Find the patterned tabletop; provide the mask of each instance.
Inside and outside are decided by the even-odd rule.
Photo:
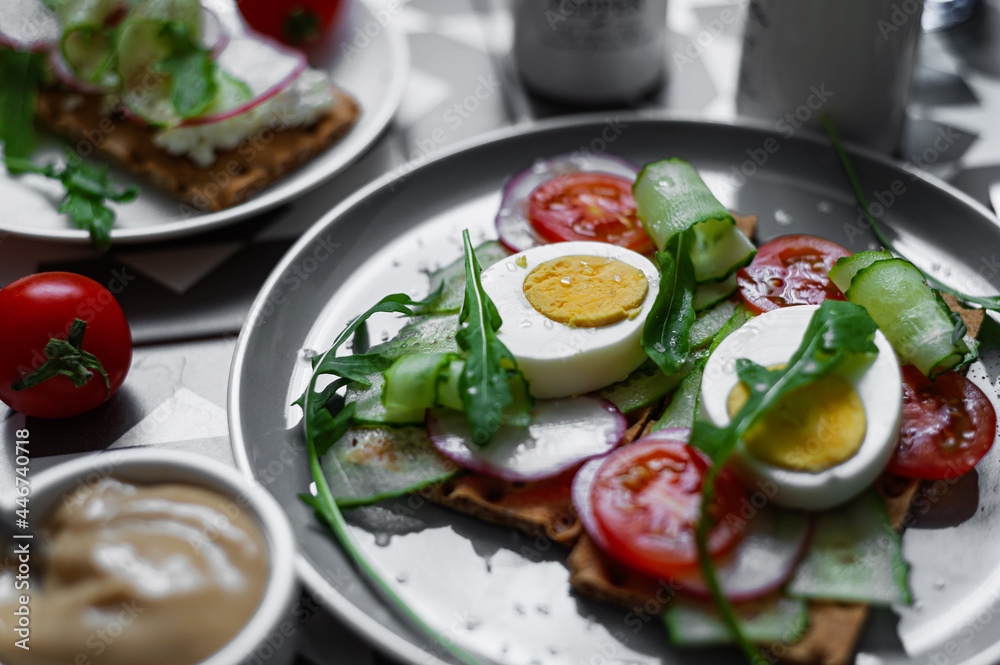
[[[0,236],[0,285],[38,271],[65,270],[84,274],[102,283],[120,285],[118,298],[132,326],[135,344],[134,363],[125,386],[107,405],[67,421],[30,420],[0,404],[0,488],[13,486],[14,431],[29,425],[33,440],[32,473],[79,455],[111,449],[155,446],[201,454],[233,464],[226,415],[227,380],[237,337],[252,300],[273,266],[299,235],[329,209],[369,181],[401,167],[407,160],[422,161],[458,142],[510,125],[568,112],[529,98],[514,75],[509,53],[514,28],[506,0],[408,0],[392,17],[391,28],[405,32],[411,54],[411,72],[403,102],[390,128],[366,155],[327,185],[258,218],[197,237],[142,246],[118,247],[103,255],[86,248]],[[908,107],[908,121],[899,157],[941,177],[988,206],[990,184],[1000,181],[1000,26],[1000,0],[986,0],[971,21],[951,30],[923,34]],[[716,0],[669,0],[667,85],[640,106],[723,120],[733,118],[745,3]],[[317,606],[305,595],[299,616],[304,636],[299,662],[357,665],[388,661]],[[466,101],[473,95],[475,110],[457,112]]]

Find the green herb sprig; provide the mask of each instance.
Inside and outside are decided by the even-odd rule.
[[[217,65],[212,58],[209,50],[202,47],[183,24],[176,22],[165,24],[160,32],[160,37],[169,43],[172,52],[155,66],[155,71],[170,75],[172,79],[171,104],[178,115],[182,118],[196,117],[206,111],[216,97],[218,89],[216,78]]]
[[[88,231],[96,250],[105,251],[111,246],[111,231],[115,218],[115,212],[105,204],[108,200],[120,203],[133,201],[139,194],[139,187],[118,188],[111,182],[106,165],[102,168],[89,164],[80,158],[71,150],[67,149],[67,162],[61,170],[54,164],[39,165],[27,159],[5,156],[5,164],[12,175],[31,173],[60,181],[67,191],[59,203],[58,211],[69,215],[71,221],[76,227]]]
[[[854,192],[856,198],[865,215],[874,234],[885,249],[902,258],[907,257],[895,247],[886,235],[878,221],[870,211],[869,205],[860,180],[849,157],[844,149],[840,138],[832,122],[828,116],[821,114],[820,119],[828,135],[829,140],[837,155]],[[921,270],[927,283],[937,290],[952,295],[961,300],[994,311],[1000,311],[1000,295],[994,296],[977,296],[964,293],[947,285]]]
[[[516,362],[509,350],[496,336],[496,330],[500,327],[502,320],[495,306],[483,288],[481,280],[481,268],[472,246],[468,230],[463,230],[463,238],[466,267],[466,285],[465,298],[459,318],[459,329],[455,337],[460,349],[468,353],[459,386],[461,396],[472,434],[472,444],[482,446],[489,442],[499,426],[505,410],[509,419],[525,421],[532,405],[530,399],[516,399],[510,388],[510,370],[515,372]],[[511,405],[516,412],[510,414]]]
[[[876,354],[878,350],[873,341],[877,326],[864,308],[849,302],[826,300],[819,308],[810,321],[800,345],[782,370],[769,370],[746,359],[737,360],[737,374],[749,388],[750,398],[725,428],[702,421],[695,422],[690,442],[713,458],[713,465],[704,479],[702,491],[702,510],[696,533],[700,568],[720,613],[738,645],[752,662],[757,662],[760,655],[757,648],[743,632],[740,620],[721,588],[708,548],[708,534],[713,522],[707,509],[713,500],[715,480],[719,470],[742,436],[771,408],[791,391],[822,378],[848,357],[860,354]]]

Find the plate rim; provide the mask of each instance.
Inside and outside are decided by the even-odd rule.
[[[397,22],[388,22],[383,27],[382,35],[386,40],[391,66],[391,77],[385,101],[374,110],[372,121],[364,133],[354,134],[353,129],[329,148],[335,150],[339,142],[347,141],[352,137],[360,142],[359,149],[345,161],[333,169],[298,185],[293,185],[281,196],[269,199],[265,193],[229,209],[172,221],[165,224],[136,228],[112,228],[111,237],[113,245],[161,242],[204,233],[233,224],[274,209],[301,195],[314,190],[346,170],[369,151],[390,125],[400,106],[405,93],[411,66],[411,57],[406,35]],[[89,232],[71,227],[67,219],[66,228],[52,229],[8,228],[0,224],[0,232],[17,237],[41,241],[71,244],[87,244],[91,242]],[[374,20],[374,8],[371,0],[355,0],[354,6],[362,6],[369,16],[359,18],[363,22],[370,18]],[[295,172],[287,176],[294,184]]]
[[[240,382],[250,337],[258,317],[268,303],[270,294],[287,268],[297,261],[301,252],[348,211],[417,171],[482,147],[521,136],[605,124],[610,117],[607,111],[599,111],[541,120],[528,120],[459,141],[429,158],[411,160],[371,181],[322,215],[286,252],[267,278],[250,307],[237,341],[230,371],[227,405],[230,442],[237,468],[249,478],[256,480],[249,458],[243,429],[239,420]],[[406,663],[418,664],[449,665],[446,661],[408,641],[358,608],[326,580],[300,550],[297,559],[297,571],[304,585],[317,601],[371,645]],[[938,177],[913,165],[851,142],[844,142],[844,149],[853,158],[860,158],[897,171],[902,171],[955,198],[994,227],[1000,229],[1000,218],[978,200]],[[631,111],[611,112],[628,122],[680,125],[693,124],[710,127],[733,128],[758,133],[764,137],[781,136],[772,124],[752,118],[716,119],[659,109],[654,111]],[[962,665],[994,665],[1000,661],[1000,640],[994,645],[968,660]],[[803,128],[791,140],[824,145],[828,143],[826,136]],[[376,595],[384,598],[380,589],[352,565],[352,569]],[[388,610],[418,636],[421,631],[388,605]]]

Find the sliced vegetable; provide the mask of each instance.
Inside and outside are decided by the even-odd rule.
[[[128,4],[122,0],[51,0],[50,4],[58,16],[62,31],[59,54],[72,78],[87,86],[93,86],[99,89],[112,88],[118,81],[114,66],[116,58],[115,29],[114,21],[123,17],[128,10]]]
[[[903,383],[903,411],[898,448],[887,469],[891,473],[922,479],[942,479],[959,477],[974,468],[991,448],[996,436],[996,413],[988,397],[969,379],[954,371],[944,372],[930,381],[911,365],[902,367]]]
[[[458,466],[440,454],[430,441],[423,427],[351,428],[334,443],[322,460],[322,466],[333,496],[341,507],[349,507],[371,504],[382,499],[407,493],[451,477],[458,470]]]
[[[692,306],[695,312],[701,312],[725,300],[737,291],[737,278],[735,274],[721,281],[703,284],[699,284],[694,291]]]
[[[884,605],[911,602],[912,598],[908,584],[908,566],[902,558],[899,535],[890,523],[882,498],[876,491],[870,490],[851,502],[835,510],[818,514],[811,546],[800,564],[788,589],[790,595],[805,598]]]
[[[809,624],[809,610],[805,601],[781,597],[765,605],[737,609],[740,622],[748,639],[762,645],[777,643],[788,645],[797,643],[805,633]],[[707,603],[678,596],[668,605],[664,614],[664,621],[669,632],[671,643],[677,646],[692,647],[732,644],[733,640],[724,621],[714,607]]]
[[[249,37],[233,37],[217,57],[215,62],[220,70],[241,84],[248,95],[232,96],[232,101],[213,105],[209,113],[184,118],[182,125],[201,125],[224,121],[247,112],[272,98],[291,85],[308,66],[304,53],[262,36],[254,35]]]
[[[612,403],[624,414],[628,414],[638,409],[655,403],[675,388],[695,365],[694,360],[690,360],[675,373],[666,376],[655,364],[647,363],[622,380],[595,392],[595,395]]]
[[[691,254],[696,278],[699,283],[723,280],[753,259],[755,248],[748,238],[737,228],[733,217],[714,196],[691,165],[678,158],[647,164],[641,171],[633,188],[638,215],[649,235],[660,250],[666,248],[672,237],[691,228],[694,234],[694,242]]]
[[[811,530],[811,518],[805,513],[768,506],[766,495],[758,494],[740,506],[737,525],[742,526],[743,534],[739,543],[733,551],[714,562],[720,586],[727,599],[737,603],[756,599],[775,592],[787,582],[795,571],[796,565],[806,550]],[[676,576],[675,580],[688,594],[707,599],[712,596],[699,570]]]
[[[385,381],[382,399],[389,422],[404,422],[418,421],[423,418],[427,409],[442,405],[438,390],[456,355],[445,353],[417,353],[401,356],[384,372]],[[452,408],[461,409],[462,405],[460,399],[457,404],[446,405]]]
[[[710,459],[698,450],[682,442],[667,440],[661,435],[654,435],[620,448],[607,457],[597,472],[591,491],[596,528],[602,533],[610,554],[631,568],[659,578],[674,576],[697,569],[698,557],[695,533],[701,508],[703,482],[714,482],[716,491],[709,509],[716,519],[710,535],[709,556],[716,557],[734,549],[742,534],[738,526],[740,501],[746,501],[745,491],[736,476],[729,469],[709,476]]]
[[[952,313],[936,293],[927,285],[921,272],[912,264],[902,259],[876,260],[855,274],[846,293],[849,301],[863,306],[877,323],[898,354],[931,378],[964,362],[970,350],[963,340],[966,328],[959,317],[952,319]]]
[[[240,12],[249,25],[260,33],[270,36],[292,46],[300,48],[316,44],[333,31],[350,4],[345,0],[297,0],[293,3],[268,0],[243,0],[237,4]]]
[[[776,238],[760,246],[752,262],[737,272],[740,293],[745,303],[757,314],[790,305],[818,304],[827,299],[845,300],[842,290],[832,281],[829,274],[837,261],[851,254],[848,250],[828,240],[810,235],[790,235]]]
[[[526,427],[506,425],[499,427],[488,447],[478,447],[472,443],[470,425],[461,412],[445,409],[428,411],[427,428],[432,442],[443,454],[463,467],[513,481],[533,481],[552,477],[592,457],[605,454],[619,443],[627,427],[626,419],[614,406],[603,400],[585,396],[581,397],[538,401],[531,413],[530,425]]]
[[[890,252],[864,251],[855,254],[838,259],[834,265],[829,271],[830,280],[834,283],[841,292],[846,292],[857,272],[877,261],[895,258]]]
[[[594,172],[578,172],[555,177],[535,188],[530,194],[528,204],[528,219],[533,229],[548,242],[577,241],[599,241],[617,245],[642,253],[652,252],[655,248],[636,216],[636,208],[631,189],[634,178]]]
[[[48,49],[59,41],[61,34],[58,18],[53,11],[40,0],[4,0],[0,5],[0,48],[6,47],[16,52],[40,52]]]
[[[690,345],[692,349],[698,349],[710,344],[713,340],[722,330],[730,318],[736,312],[737,304],[734,300],[723,300],[723,301],[699,313],[692,326],[690,334]]]
[[[495,220],[500,242],[516,253],[548,242],[535,228],[529,220],[528,212],[530,196],[537,188],[547,182],[563,177],[585,172],[607,174],[633,181],[638,171],[637,167],[623,159],[607,155],[596,156],[589,153],[581,152],[537,161],[529,168],[511,177],[504,186],[500,208]],[[597,238],[585,238],[592,241]]]

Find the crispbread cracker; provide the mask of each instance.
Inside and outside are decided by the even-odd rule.
[[[581,594],[634,611],[657,612],[673,594],[674,588],[668,581],[663,581],[630,570],[616,562],[598,548],[592,539],[583,533],[567,559],[571,585]],[[858,603],[814,602],[809,603],[810,627],[801,640],[793,645],[781,645],[780,650],[775,646],[775,654],[784,662],[805,665],[844,665],[853,657],[855,645],[868,614],[868,605]],[[894,527],[900,529],[920,482],[886,473],[882,475],[876,485],[885,500],[887,512]]]
[[[305,128],[263,129],[233,149],[219,152],[213,165],[204,168],[182,155],[172,155],[153,142],[155,130],[127,120],[114,118],[104,113],[102,96],[78,94],[57,89],[47,89],[38,94],[37,117],[52,130],[76,142],[77,153],[85,157],[92,151],[108,157],[195,208],[217,211],[234,206],[303,164],[342,137],[354,123],[359,113],[357,103],[344,92],[337,90],[337,104],[313,125]]]
[[[961,305],[956,297],[950,294],[942,293],[942,297],[951,310],[958,313],[962,318],[966,326],[968,335],[974,338],[978,338],[978,333],[984,319],[985,314],[985,310],[981,309],[970,309]]]
[[[566,546],[571,547],[583,533],[571,500],[571,485],[576,468],[551,479],[527,483],[509,482],[479,473],[466,473],[430,488],[427,498],[457,511],[486,521],[516,528],[530,535],[543,537]],[[652,412],[652,407],[646,407],[630,414],[630,426],[623,439],[622,445],[635,440],[646,425]]]

